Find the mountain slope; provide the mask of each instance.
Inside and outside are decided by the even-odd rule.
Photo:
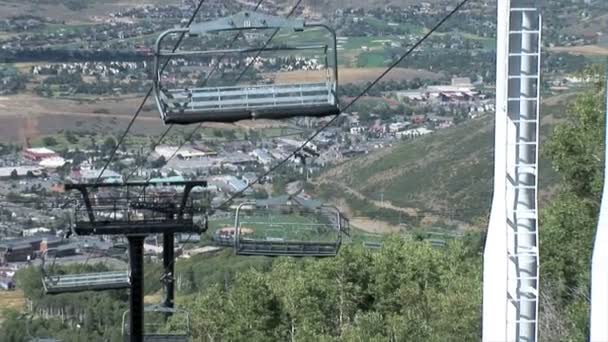
[[[490,207],[493,183],[493,152],[494,148],[493,119],[487,118],[472,120],[464,124],[413,140],[400,142],[389,148],[373,152],[363,157],[353,159],[328,170],[317,179],[317,190],[321,195],[338,203],[346,203],[355,215],[372,217],[396,224],[396,220],[391,218],[398,215],[409,226],[427,225],[442,221],[448,225],[467,229],[467,223],[480,223],[486,220]],[[540,163],[541,187],[547,192],[556,180],[549,163],[541,159]],[[543,126],[541,140],[550,132],[555,121],[553,115],[548,115]]]

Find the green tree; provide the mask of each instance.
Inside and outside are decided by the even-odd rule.
[[[429,243],[394,237],[386,242],[384,248],[377,252],[371,252],[359,246],[344,247],[336,258],[319,261],[286,259],[275,262],[269,272],[263,273],[256,271],[240,274],[229,287],[214,287],[200,296],[191,306],[194,337],[204,341],[220,340],[303,341],[368,341],[407,340],[418,341],[479,340],[481,291],[480,261],[477,255],[461,243],[454,243],[442,250],[430,247]]]
[[[103,149],[106,151],[111,151],[115,148],[117,143],[115,139],[112,137],[110,136],[106,138],[103,144]]]
[[[589,85],[586,92],[578,96],[567,112],[566,121],[555,128],[544,152],[551,161],[554,169],[561,177],[557,195],[542,212],[540,226],[541,252],[541,307],[547,314],[541,316],[541,327],[548,327],[539,334],[549,336],[553,340],[588,340],[588,293],[590,274],[590,261],[599,208],[604,169],[604,124],[605,118],[604,107],[604,81],[596,68],[587,71],[584,77],[593,80]]]
[[[158,169],[163,167],[167,162],[164,156],[160,156],[157,160],[153,161],[150,166],[153,168]]]
[[[77,136],[74,133],[74,132],[67,130],[69,131],[65,131],[64,134],[66,141],[71,144],[77,144],[79,140]]]
[[[55,146],[59,143],[57,141],[54,137],[50,136],[46,136],[48,137],[44,137],[42,141],[45,146]]]

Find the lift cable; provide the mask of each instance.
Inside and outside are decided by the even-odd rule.
[[[408,57],[425,41],[449,19],[460,10],[464,6],[471,0],[463,0],[451,11],[443,18],[430,30],[399,58],[394,62],[347,105],[341,111],[347,111],[356,102],[360,99],[392,70],[396,67]],[[326,123],[307,139],[294,151],[267,171],[253,181],[248,183],[245,187],[231,195],[228,199],[214,209],[220,209],[231,203],[235,199],[241,196],[243,193],[288,162],[293,157],[299,153],[313,140],[322,132],[334,123],[338,119],[339,115],[335,115],[331,120]]]
[[[156,142],[152,146],[149,152],[143,162],[144,163],[148,158],[154,151],[163,141],[174,126],[174,124],[170,124],[164,132]],[[197,126],[179,146],[176,151],[167,160],[167,162],[176,156],[177,152],[187,143],[191,140],[199,129],[203,127],[201,122]],[[219,67],[220,61],[224,60],[228,53],[224,53],[218,60],[218,64],[217,62],[201,83],[203,87],[207,84],[211,77]],[[233,46],[242,34],[243,33],[239,32],[235,34],[235,35],[229,44],[228,43],[229,48]],[[134,170],[127,175],[125,181],[129,179],[139,170],[143,167],[143,164],[133,169]],[[256,12],[265,0],[258,0],[252,12]],[[236,81],[240,80],[240,78]]]
[[[173,159],[181,148],[191,141],[198,130],[202,128],[203,123],[199,123],[191,132],[185,140],[180,144],[176,150],[166,161],[167,162]],[[256,57],[245,67],[245,71],[250,67],[255,60],[274,38],[279,30],[277,28],[272,35],[266,41],[261,48],[257,50]],[[220,61],[224,59],[227,54],[223,54],[219,59],[218,62],[202,82],[202,86],[205,86],[208,82],[212,74],[216,71]],[[156,143],[152,147],[146,158],[147,159],[150,155],[161,142],[172,128],[174,124],[171,124]],[[302,2],[304,0],[298,0],[287,15],[286,18],[288,18],[294,14]],[[236,42],[242,33],[238,32],[230,43],[230,47]],[[253,11],[257,11],[264,0],[259,0]],[[235,81],[235,83],[239,82],[246,73],[242,72]],[[135,172],[131,172],[128,176],[127,179],[131,177]],[[137,171],[141,166],[136,169]],[[148,180],[149,182],[150,176]]]
[[[145,104],[152,94],[153,90],[153,87],[150,87],[148,91],[144,97],[141,103],[132,117],[126,129],[123,133],[113,150],[109,158],[101,170],[95,182],[95,184],[99,183],[104,173],[107,169],[112,161],[120,146],[123,142],[133,125],[135,121],[142,111]],[[206,0],[200,0],[198,5],[187,23],[184,27],[189,27],[193,23],[201,9]],[[185,36],[183,32],[180,36],[173,49],[173,52],[177,51],[183,40]],[[164,70],[168,65],[172,57],[169,57],[165,62],[161,69]]]

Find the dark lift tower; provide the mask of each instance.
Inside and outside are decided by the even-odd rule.
[[[193,181],[193,182],[101,184],[66,184],[66,190],[77,190],[82,194],[84,206],[76,209],[74,231],[78,235],[119,235],[126,236],[129,242],[130,286],[130,311],[128,340],[135,342],[144,341],[144,307],[143,298],[144,284],[143,246],[146,235],[163,234],[163,254],[165,297],[162,307],[169,314],[174,305],[174,233],[201,233],[205,228],[194,224],[194,210],[193,201],[190,195],[193,187],[206,187],[206,181]],[[160,186],[173,189],[183,187],[182,195],[175,192],[150,189]]]

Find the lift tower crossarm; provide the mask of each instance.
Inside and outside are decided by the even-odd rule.
[[[196,187],[207,187],[207,181],[186,181],[184,182],[159,182],[149,183],[145,182],[94,184],[65,184],[65,190],[78,190],[82,195],[85,209],[77,208],[74,231],[79,235],[118,235],[180,233],[200,233],[207,228],[195,225],[193,220],[194,212],[191,196],[192,189]],[[174,202],[179,198],[157,196],[146,193],[146,188],[156,186],[184,187],[179,203]],[[96,200],[94,204],[90,197],[91,189],[107,188],[126,189],[125,194]],[[141,188],[141,192],[132,195],[132,188]]]
[[[169,314],[173,312],[174,300],[174,233],[200,233],[203,229],[193,223],[194,209],[191,193],[194,187],[207,187],[207,181],[188,181],[184,182],[141,182],[121,183],[65,184],[65,190],[77,190],[82,194],[86,215],[79,215],[80,211],[77,207],[74,231],[79,235],[125,235],[129,242],[129,279],[124,279],[126,274],[98,274],[59,278],[56,282],[64,287],[75,288],[74,283],[86,290],[96,289],[103,290],[115,287],[130,287],[129,332],[128,337],[131,342],[140,342],[144,340],[143,270],[144,266],[143,258],[144,254],[143,245],[146,236],[152,234],[164,234],[163,257],[165,292],[163,304]],[[183,187],[181,198],[173,193],[145,191],[153,186]],[[97,196],[93,201],[90,197],[92,191],[102,188],[117,189],[108,196]],[[133,194],[132,188],[138,188],[142,190]],[[171,336],[167,335],[164,340],[168,340]]]

